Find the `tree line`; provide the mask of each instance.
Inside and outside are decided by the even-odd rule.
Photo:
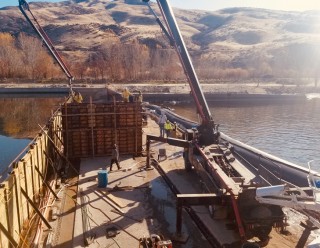
[[[123,43],[119,41],[104,44],[94,50],[82,51],[82,56],[76,59],[66,53],[62,53],[64,60],[74,75],[76,79],[111,82],[164,80],[169,81],[180,81],[185,80],[183,69],[176,52],[174,48],[157,45],[149,46],[136,40]],[[312,52],[314,59],[302,54],[298,56],[288,49],[283,50],[271,58],[263,53],[253,49],[249,54],[232,60],[224,58],[227,56],[219,56],[224,53],[220,51],[209,52],[205,51],[191,53],[193,62],[198,75],[201,80],[234,80],[256,78],[293,78],[306,77],[318,79],[320,70],[319,53]],[[63,73],[53,60],[42,43],[39,39],[22,33],[15,37],[8,33],[0,33],[0,79],[15,78],[34,80],[48,80],[65,78]]]
[[[54,65],[52,59],[43,47],[41,41],[32,37],[26,35],[22,33],[16,38],[7,33],[0,33],[0,78],[15,78],[38,79],[54,77],[59,76],[58,68]]]

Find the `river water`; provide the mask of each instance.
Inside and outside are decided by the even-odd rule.
[[[51,111],[55,110],[63,101],[64,97],[56,95],[43,97],[35,96],[31,98],[27,96],[21,96],[18,98],[9,98],[2,95],[0,97],[0,178],[3,173],[6,173],[6,169],[10,164],[20,153],[24,154],[23,149],[27,147],[40,130],[39,125],[44,126],[51,116]]]
[[[261,150],[286,160],[302,166],[307,167],[308,161],[320,158],[320,96],[310,99],[292,101],[262,102],[257,103],[248,101],[234,102],[221,102],[217,103],[211,102],[209,105],[215,123],[220,124],[219,130],[231,137]],[[182,105],[169,106],[175,109],[176,113],[187,117],[192,120],[197,120],[196,110],[194,104]]]
[[[220,130],[231,137],[264,151],[281,158],[305,167],[310,160],[320,158],[320,98],[316,98],[302,100],[282,102],[248,102],[244,101],[236,102],[209,102],[211,112],[216,123],[220,124]],[[63,98],[45,98],[0,98],[0,174],[21,151],[26,146],[30,143],[30,139],[20,138],[27,136],[34,137],[40,129],[38,125],[44,125],[50,116],[50,112],[56,108],[61,103]],[[182,103],[184,104],[168,105],[176,110],[174,112],[193,120],[197,120],[196,112],[194,104]]]

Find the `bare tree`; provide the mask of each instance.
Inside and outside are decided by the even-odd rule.
[[[5,77],[9,78],[21,73],[19,73],[19,67],[22,63],[19,63],[20,59],[20,55],[14,44],[14,36],[13,38],[10,34],[4,33],[0,33],[0,77]]]
[[[31,77],[31,79],[42,78],[48,78],[52,71],[55,71],[53,62],[51,57],[43,46],[40,40],[22,33],[20,33],[18,37],[18,45],[21,50],[22,55],[22,59],[24,66],[25,74]]]

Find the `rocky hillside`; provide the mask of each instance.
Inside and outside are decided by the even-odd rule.
[[[214,68],[224,68],[243,69],[250,72],[251,76],[255,76],[255,70],[261,76],[267,77],[280,74],[286,70],[284,77],[315,77],[320,69],[320,12],[290,12],[248,8],[230,8],[212,12],[197,10],[188,10],[174,9],[175,14],[186,43],[194,59],[196,66],[202,68],[202,74]],[[66,52],[73,60],[87,56],[90,51],[94,51],[106,45],[119,42],[123,43],[134,40],[149,47],[169,48],[168,43],[147,6],[136,1],[122,0],[74,0],[57,3],[31,3],[30,6],[33,12],[52,39],[58,50]],[[9,32],[16,35],[23,31],[32,34],[32,30],[17,7],[0,8],[0,32]],[[160,15],[157,4],[152,4],[155,11]]]

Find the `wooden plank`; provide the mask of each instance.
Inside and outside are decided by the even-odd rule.
[[[104,193],[107,198],[109,199],[119,207],[122,208],[126,207],[127,205],[122,202],[119,198],[115,196],[111,193],[107,191],[104,192]]]
[[[108,204],[121,213],[124,213],[116,204],[107,197],[107,200],[106,198],[104,199]],[[102,194],[106,196],[106,192],[103,191],[99,189],[97,190]]]

